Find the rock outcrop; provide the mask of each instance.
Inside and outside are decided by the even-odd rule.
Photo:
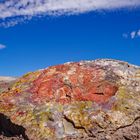
[[[83,61],[75,63],[66,63],[62,65],[54,66],[34,72],[29,73],[18,79],[10,85],[9,89],[0,93],[0,130],[3,137],[20,137],[17,139],[34,140],[57,140],[61,139],[65,140],[74,139],[80,139],[87,140],[85,139],[102,140],[140,140],[140,67],[123,62],[114,60],[102,59],[101,60],[89,61]]]

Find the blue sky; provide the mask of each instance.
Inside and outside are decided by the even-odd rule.
[[[72,15],[50,16],[37,17],[33,17],[25,23],[17,23],[15,26],[5,27],[9,20],[5,19],[0,20],[0,38],[0,75],[11,76],[19,76],[25,73],[30,71],[34,71],[38,69],[45,68],[49,66],[63,63],[71,61],[92,60],[102,58],[118,59],[132,63],[140,66],[140,8],[129,9],[125,9],[105,10],[93,11],[86,13]],[[14,19],[12,16],[12,21]]]

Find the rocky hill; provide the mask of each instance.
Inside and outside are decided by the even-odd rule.
[[[76,140],[80,139],[87,140],[91,139],[96,140],[140,140],[140,67],[129,64],[128,63],[115,60],[101,59],[102,60],[88,61],[84,61],[73,63],[66,63],[62,65],[53,66],[48,68],[33,72],[28,73],[12,82],[8,88],[8,90],[1,90],[0,99],[0,127],[1,139],[10,139],[15,137],[15,139],[34,140]]]

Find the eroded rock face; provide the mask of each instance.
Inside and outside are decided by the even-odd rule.
[[[112,140],[118,137],[122,139],[129,138],[123,131],[124,130],[130,131],[130,129],[134,127],[135,131],[130,137],[134,134],[133,139],[140,139],[139,135],[140,117],[140,68],[136,66],[130,65],[128,63],[112,60],[108,60],[85,61],[76,63],[68,63],[61,65],[49,67],[49,68],[26,74],[15,82],[8,91],[4,91],[0,96],[0,113],[3,114],[9,118],[11,122],[26,129],[25,133],[27,137],[23,136],[24,139],[34,140],[59,139],[84,139],[88,138],[97,139],[108,139]]]

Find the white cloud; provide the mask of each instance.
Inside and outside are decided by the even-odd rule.
[[[5,45],[0,44],[0,50],[3,49],[7,48],[6,47]]]
[[[128,33],[123,33],[122,37],[123,36],[125,38],[132,38],[130,39],[140,38],[140,29],[138,30],[132,31]]]
[[[131,32],[131,37],[132,39],[140,37],[140,30],[136,30],[136,31]]]
[[[131,39],[134,39],[137,35],[136,31],[133,31],[130,33]]]
[[[27,16],[29,17],[24,16],[23,17],[13,18],[7,21],[8,20],[5,20],[1,22],[0,23],[0,27],[5,27],[6,28],[14,26],[20,23],[24,23],[22,22],[26,23],[24,22],[27,21],[31,19],[31,17]]]
[[[140,6],[140,0],[5,0],[4,2],[0,2],[0,19],[11,18],[11,17],[22,16],[27,16],[46,15],[53,15],[72,14],[83,13],[85,12],[98,10],[105,9],[109,10],[113,9],[129,7],[135,7]]]

